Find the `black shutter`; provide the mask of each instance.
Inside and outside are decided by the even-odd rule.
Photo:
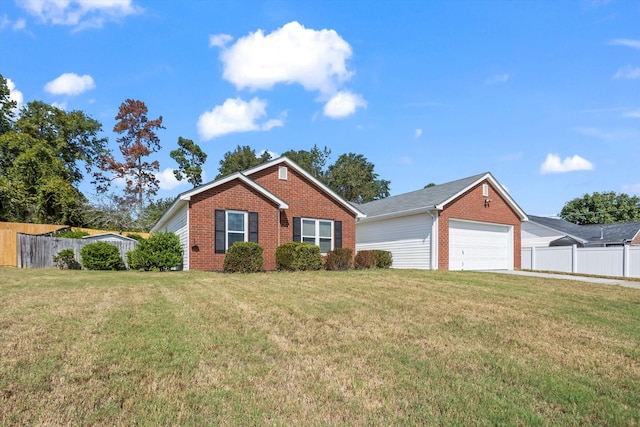
[[[256,212],[249,212],[249,241],[251,242],[258,243],[258,213]]]
[[[342,221],[334,221],[334,247],[337,248],[342,248]]]
[[[225,252],[226,216],[224,210],[215,210],[215,243],[214,245],[215,249],[215,253],[220,254],[226,253]]]
[[[293,220],[293,242],[297,242],[301,241],[301,218],[299,217],[294,217]]]

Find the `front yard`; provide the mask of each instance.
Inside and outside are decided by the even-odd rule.
[[[0,269],[0,425],[418,425],[636,425],[640,423],[640,290],[572,282],[485,273],[378,270],[335,272],[232,274],[192,272],[154,273]]]

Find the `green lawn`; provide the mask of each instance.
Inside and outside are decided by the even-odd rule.
[[[485,273],[412,271],[369,271],[253,274],[245,275],[193,272],[154,273],[0,269],[0,425],[409,425],[640,425],[640,290],[556,280]]]

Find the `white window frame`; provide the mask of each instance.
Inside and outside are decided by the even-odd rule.
[[[314,242],[313,244],[321,248],[320,241],[321,238],[326,239],[326,237],[320,235],[320,223],[329,223],[331,232],[330,241],[330,250],[334,249],[335,242],[335,238],[334,221],[332,220],[311,218],[301,218],[301,224],[300,237],[302,242],[305,242],[305,239],[309,239],[313,238]],[[304,228],[305,221],[310,221],[314,222],[314,235],[304,235],[305,226]],[[323,255],[328,252],[322,252]]]
[[[229,233],[238,234],[243,234],[243,240],[244,242],[248,241],[248,212],[245,211],[227,210],[225,212],[225,248],[227,252],[230,246],[229,243]],[[235,230],[230,230],[229,223],[229,214],[239,214],[243,215],[244,230],[242,232]]]
[[[288,176],[288,170],[286,166],[280,166],[279,169],[279,179],[282,180],[287,180]]]

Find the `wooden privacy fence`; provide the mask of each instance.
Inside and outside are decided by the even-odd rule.
[[[59,238],[47,236],[30,235],[17,233],[17,266],[21,268],[51,268],[56,266],[52,258],[64,249],[73,249],[75,259],[81,263],[80,251],[83,247],[94,242],[78,239]],[[124,264],[128,269],[126,253],[136,248],[138,241],[108,241],[107,243],[117,247]]]
[[[75,231],[83,231],[91,235],[101,234],[109,232],[108,230],[102,230],[72,227],[64,225],[46,224],[17,223],[5,222],[0,222],[0,266],[18,266],[17,253],[18,255],[17,244],[17,234],[20,233],[35,235],[50,233],[60,230],[70,228]],[[136,234],[144,238],[150,237],[150,233],[138,232],[124,232],[123,235]]]

